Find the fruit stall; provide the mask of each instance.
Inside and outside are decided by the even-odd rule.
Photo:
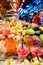
[[[18,19],[14,20],[7,18],[3,20],[3,23],[1,19],[0,24],[0,65],[43,65],[43,27],[35,24],[33,23],[26,22],[19,20]]]

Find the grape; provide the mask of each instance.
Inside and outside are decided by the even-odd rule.
[[[40,41],[40,40],[33,39],[33,42],[34,46],[41,47],[42,45]]]

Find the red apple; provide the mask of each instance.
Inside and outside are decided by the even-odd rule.
[[[10,30],[6,29],[3,29],[2,32],[3,35],[8,36],[10,34]]]
[[[32,51],[32,56],[33,58],[36,57],[36,53],[39,57],[42,55],[42,50],[40,50],[37,46],[36,48],[32,48],[31,53]]]

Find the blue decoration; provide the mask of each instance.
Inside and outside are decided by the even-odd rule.
[[[29,14],[42,8],[43,8],[43,3],[42,2],[43,0],[26,0],[26,1],[21,8],[18,9],[18,16],[20,20],[23,20],[23,17],[26,16],[27,16],[28,20],[29,18]]]

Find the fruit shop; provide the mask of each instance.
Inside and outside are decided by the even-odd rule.
[[[42,6],[43,5],[40,0],[35,1],[31,0],[29,0],[29,3],[28,0],[27,1],[23,0],[24,1],[20,0],[22,1],[18,0],[11,0],[13,1],[9,0],[4,0],[6,1],[2,0],[4,1],[0,1],[0,5],[1,3],[0,8],[0,65],[43,65],[43,17],[42,19],[43,15],[43,7],[41,7],[40,8],[40,3],[41,5]],[[30,11],[29,9],[30,7]]]

